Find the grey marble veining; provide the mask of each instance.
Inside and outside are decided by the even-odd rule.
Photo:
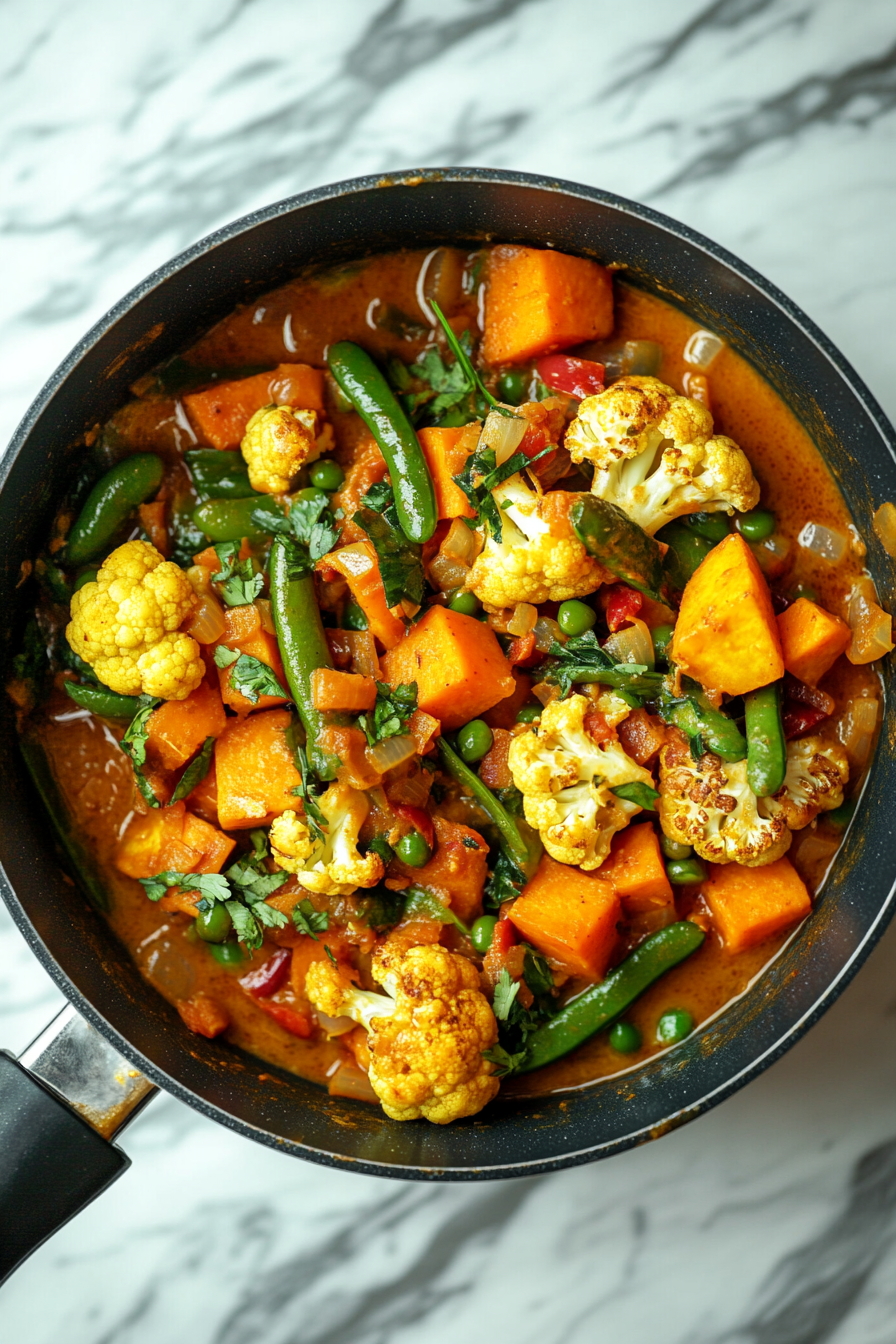
[[[474,163],[549,172],[640,198],[708,233],[769,276],[809,312],[853,361],[891,415],[896,414],[891,333],[896,284],[896,13],[891,0],[684,0],[607,8],[579,0],[209,0],[124,7],[109,0],[6,2],[0,56],[0,430],[6,438],[47,375],[91,322],[152,268],[214,227],[267,202],[328,180],[420,164]],[[896,1334],[896,930],[890,932],[838,1004],[796,1049],[749,1088],[692,1126],[606,1163],[545,1178],[482,1187],[402,1185],[295,1163],[219,1129],[167,1097],[154,1102],[123,1137],[135,1166],[110,1192],[29,1261],[0,1296],[3,1338],[76,1344],[411,1344],[513,1336],[523,1344],[576,1344],[607,1339],[646,1344],[889,1344]],[[0,1043],[20,1050],[62,1003],[4,913],[0,916]]]

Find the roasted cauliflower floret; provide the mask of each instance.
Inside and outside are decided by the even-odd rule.
[[[573,462],[588,461],[596,468],[591,492],[617,505],[650,535],[677,517],[697,511],[747,511],[759,502],[759,490],[746,455],[729,437],[713,435],[713,416],[700,403],[680,395],[654,377],[632,376],[619,379],[602,393],[584,399],[564,439]]]
[[[649,772],[629,758],[617,742],[595,744],[585,731],[584,718],[591,705],[584,695],[574,695],[563,701],[553,701],[545,708],[537,725],[512,740],[508,761],[515,785],[522,792],[525,819],[538,830],[546,851],[558,861],[590,871],[599,867],[607,856],[613,835],[625,827],[640,808],[636,803],[617,797],[611,790],[624,784],[639,782],[652,788],[653,780]]]
[[[250,483],[255,490],[269,494],[284,493],[290,489],[294,478],[302,466],[318,458],[322,449],[316,435],[317,413],[311,410],[295,409],[287,405],[271,405],[258,410],[249,420],[241,445],[241,451],[247,465]]]
[[[658,808],[662,829],[667,837],[682,844],[691,844],[702,859],[720,864],[732,862],[751,867],[763,866],[781,857],[789,848],[792,837],[782,815],[767,815],[767,800],[757,799],[747,783],[747,760],[729,764],[710,752],[695,762],[684,736],[674,731],[660,753],[660,796]]]
[[[387,1116],[398,1121],[424,1118],[441,1125],[477,1113],[498,1094],[499,1084],[482,1052],[497,1043],[497,1025],[492,1009],[480,989],[479,974],[471,961],[436,945],[406,947],[386,942],[373,955],[371,970],[374,980],[386,990],[386,995],[357,989],[344,969],[324,961],[312,963],[306,975],[306,994],[312,1004],[331,1017],[350,1016],[368,1029],[371,1057],[369,1079]]]
[[[358,834],[370,810],[366,794],[345,784],[333,783],[317,801],[326,821],[326,829],[323,840],[314,840],[305,818],[290,809],[272,822],[269,836],[273,859],[279,868],[296,875],[308,891],[328,895],[348,896],[360,887],[372,887],[384,877],[384,866],[381,858],[372,852],[362,856],[358,850]]]
[[[826,741],[817,735],[788,742],[786,754],[786,774],[781,790],[771,798],[763,800],[765,810],[773,817],[780,816],[791,831],[803,829],[821,812],[839,807],[843,800],[843,789],[849,777],[848,758],[838,743]]]
[[[144,694],[167,700],[184,700],[202,681],[205,671],[197,641],[178,629],[192,614],[198,602],[186,574],[148,542],[133,540],[115,549],[101,565],[95,581],[86,584],[73,594],[66,637],[73,651],[88,663],[105,686],[122,695]]]
[[[497,608],[510,607],[521,602],[536,604],[548,601],[562,601],[587,595],[611,577],[585,550],[570,526],[556,510],[556,493],[541,497],[516,474],[493,490],[492,495],[502,514],[502,536],[499,542],[486,526],[484,547],[472,566],[466,585],[481,601]]]

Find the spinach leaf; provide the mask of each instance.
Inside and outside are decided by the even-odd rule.
[[[320,912],[315,909],[310,899],[305,898],[293,908],[292,919],[295,926],[298,931],[318,941],[318,934],[327,930],[329,926],[329,916],[326,911]]]
[[[148,733],[148,720],[153,711],[164,702],[159,699],[141,694],[139,701],[141,707],[131,721],[120,742],[121,749],[130,757],[138,789],[145,800],[151,807],[158,808],[160,804],[144,771],[147,751]]]
[[[554,642],[549,649],[550,663],[545,672],[545,679],[559,686],[564,697],[575,683],[598,683],[626,689],[636,695],[649,696],[658,693],[664,680],[661,674],[649,672],[645,664],[620,664],[601,647],[593,631],[588,631],[583,635],[571,637],[564,646]]]
[[[360,501],[361,507],[353,514],[353,521],[365,531],[376,550],[387,606],[396,606],[404,599],[418,606],[422,603],[424,591],[424,575],[421,546],[408,540],[401,527],[391,485],[381,482],[371,488]]]

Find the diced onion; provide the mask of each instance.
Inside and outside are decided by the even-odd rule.
[[[877,604],[875,587],[869,576],[863,576],[855,582],[849,599],[847,619],[852,631],[852,640],[846,651],[848,660],[854,664],[869,663],[891,651],[894,646],[892,638],[892,617]]]
[[[700,403],[711,411],[711,398],[708,378],[703,373],[692,371],[686,371],[683,376],[682,383],[683,391],[686,396]]]
[[[537,620],[533,628],[535,636],[535,647],[539,652],[546,653],[553,642],[565,644],[566,638],[557,622],[551,618],[543,617]]]
[[[709,331],[701,329],[692,334],[686,343],[683,354],[684,361],[702,371],[706,370],[724,347],[724,343],[720,337]]]
[[[341,1062],[330,1079],[328,1087],[329,1095],[376,1103],[378,1099],[367,1075],[357,1065]]]
[[[345,1016],[331,1017],[317,1009],[316,1014],[319,1024],[329,1038],[337,1037],[353,1030],[356,1024],[352,1018]]]
[[[876,727],[879,710],[878,699],[871,697],[862,697],[852,701],[837,723],[837,735],[853,766],[860,766],[864,764],[868,756]]]
[[[189,582],[198,596],[203,597],[211,592],[211,577],[212,571],[206,566],[193,564],[185,572]]]
[[[811,553],[833,564],[839,563],[846,551],[849,541],[841,533],[815,522],[809,522],[804,525],[797,539],[800,546]]]
[[[462,561],[440,551],[433,560],[429,567],[430,576],[435,585],[442,591],[447,591],[457,588],[463,588],[470,573],[470,567]]]
[[[751,544],[751,549],[765,576],[768,580],[773,580],[781,576],[787,568],[791,550],[791,544],[788,538],[779,533],[774,533],[769,537]]]
[[[529,634],[534,628],[538,619],[537,607],[527,603],[518,603],[513,609],[511,617],[507,623],[507,633],[519,637]]]
[[[201,644],[213,644],[225,633],[225,618],[223,608],[215,596],[210,593],[201,599],[188,624],[183,627],[184,632],[191,636]]]
[[[533,694],[544,707],[560,697],[560,689],[556,684],[544,681],[536,684],[532,688]]]
[[[803,832],[794,846],[791,857],[795,860],[799,870],[814,879],[810,885],[817,886],[839,847],[839,839],[810,832]]]
[[[416,746],[414,738],[408,733],[387,738],[368,749],[367,755],[370,762],[380,774],[385,774],[416,754]]]
[[[258,612],[260,617],[261,628],[271,635],[275,635],[276,631],[273,619],[270,599],[258,598],[253,604]]]
[[[655,663],[655,652],[651,632],[643,620],[635,617],[629,626],[610,635],[603,645],[604,650],[618,663],[631,663],[644,665],[652,669]]]
[[[496,465],[500,466],[511,457],[518,447],[524,436],[529,422],[523,417],[504,415],[492,408],[488,414],[483,426],[478,445],[478,449],[489,448],[495,452]]]
[[[371,632],[369,630],[340,632],[351,652],[352,666],[353,672],[378,679],[380,674],[379,661],[376,652],[374,638]]]
[[[475,532],[470,529],[462,519],[455,517],[439,549],[439,553],[457,559],[468,565],[472,565],[477,553],[477,537]]]
[[[896,505],[890,502],[886,502],[877,509],[873,516],[873,526],[875,532],[888,555],[896,558]]]

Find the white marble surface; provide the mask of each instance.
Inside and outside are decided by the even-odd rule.
[[[0,61],[0,435],[7,436],[46,376],[90,323],[152,267],[219,224],[293,191],[351,175],[419,164],[482,164],[553,172],[644,200],[713,236],[773,279],[831,334],[894,416],[892,312],[896,295],[896,12],[891,0],[646,0],[638,5],[597,6],[586,0],[196,0],[124,6],[111,0],[6,0]],[[123,1137],[135,1166],[110,1193],[26,1263],[0,1296],[0,1330],[29,1344],[249,1344],[395,1344],[509,1337],[541,1344],[612,1339],[628,1344],[889,1344],[896,1332],[896,928],[822,1024],[757,1083],[687,1129],[601,1165],[533,1180],[475,1187],[402,1185],[310,1167],[237,1138],[163,1097]],[[0,920],[0,1043],[19,1051],[61,1001],[4,914]]]

